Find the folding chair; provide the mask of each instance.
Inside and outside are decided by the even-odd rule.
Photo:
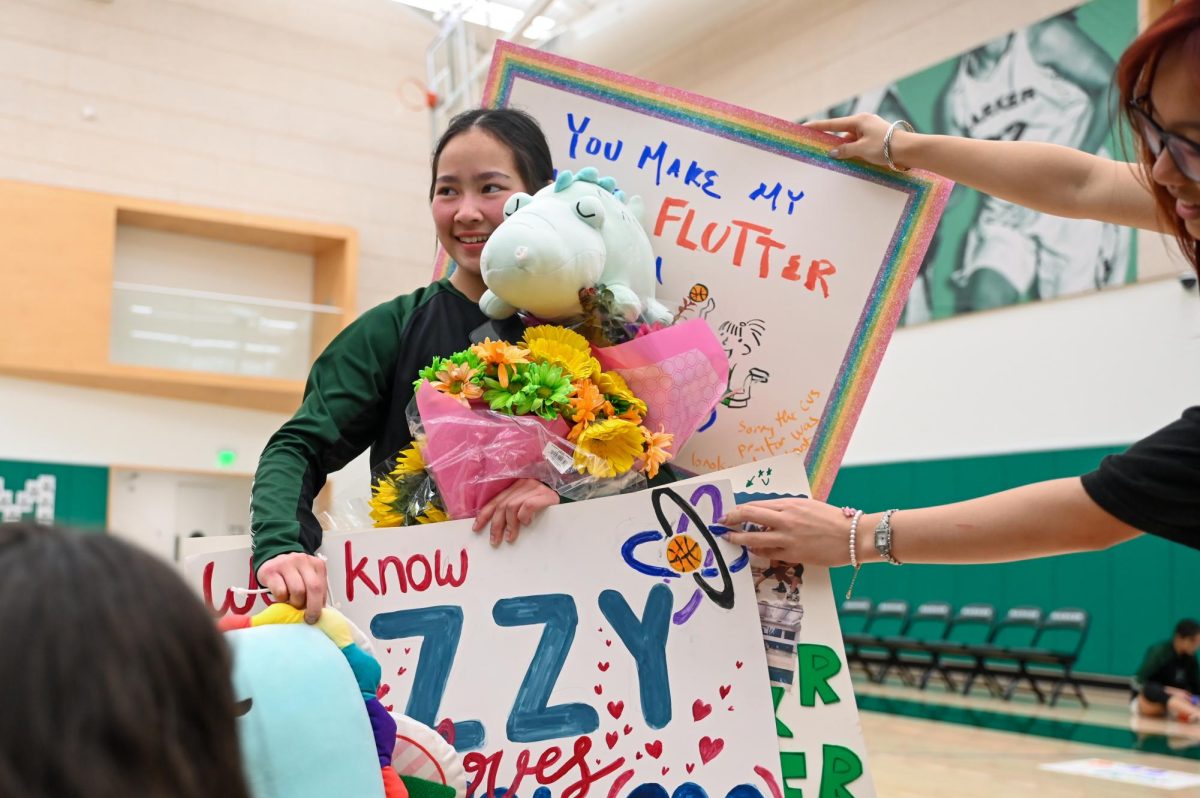
[[[943,640],[949,628],[951,619],[951,605],[945,601],[924,602],[915,609],[903,635],[882,637],[881,641],[888,653],[876,680],[883,682],[893,667],[897,670],[903,683],[908,686],[916,686],[917,681],[910,669],[925,666],[934,661],[936,655],[929,648],[928,643]]]
[[[1039,633],[1043,616],[1042,608],[1025,605],[1011,608],[995,626],[987,644],[968,647],[968,651],[974,659],[974,666],[964,685],[963,695],[968,695],[977,677],[982,677],[992,696],[1011,697],[999,683],[998,676],[1012,674],[1016,669],[1016,659],[1010,651],[1014,648],[1027,648],[1031,646]],[[1012,663],[1007,669],[996,669],[999,663]],[[1039,690],[1035,690],[1040,702],[1045,701]]]
[[[1042,703],[1045,699],[1037,683],[1037,678],[1048,678],[1053,684],[1049,705],[1055,705],[1064,687],[1069,684],[1083,707],[1088,706],[1080,685],[1071,672],[1087,636],[1090,618],[1087,611],[1079,608],[1063,608],[1052,611],[1046,618],[1031,647],[1017,647],[1009,649],[1010,654],[1016,659],[1018,672],[1010,681],[1005,691],[1005,699],[1009,698],[1022,680],[1028,683]],[[1029,670],[1030,666],[1058,671],[1054,674]]]
[[[958,692],[958,688],[950,674],[950,666],[955,665],[968,669],[974,667],[974,658],[969,651],[969,647],[985,644],[992,636],[995,623],[995,609],[991,604],[974,603],[962,606],[954,615],[943,641],[927,641],[926,646],[933,657],[919,678],[918,687],[923,690],[934,671],[939,675],[951,692]]]
[[[882,669],[887,663],[889,656],[889,650],[883,642],[883,638],[905,635],[910,618],[910,607],[908,602],[903,600],[881,601],[875,606],[865,633],[856,640],[856,658],[871,681],[880,682],[879,674],[872,670],[872,665],[877,665]]]
[[[848,670],[857,661],[857,644],[865,637],[867,628],[870,622],[872,607],[872,603],[869,598],[844,600],[840,606],[839,617],[846,657]]]

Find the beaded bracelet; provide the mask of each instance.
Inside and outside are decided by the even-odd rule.
[[[842,511],[844,515],[851,518],[849,537],[849,543],[850,563],[854,570],[846,595],[848,601],[851,597],[852,593],[861,565],[858,561],[856,549],[857,526],[864,513],[862,510],[855,510],[849,507],[843,507]]]

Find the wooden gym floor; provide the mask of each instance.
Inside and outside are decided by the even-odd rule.
[[[871,770],[879,798],[981,797],[1017,795],[1030,798],[1063,798],[1078,796],[1200,796],[1200,786],[1174,790],[1043,770],[1038,766],[1072,760],[1098,758],[1135,766],[1173,771],[1200,777],[1200,724],[1185,725],[1177,722],[1133,717],[1129,709],[1129,691],[1084,688],[1091,706],[1082,709],[1070,696],[1060,699],[1058,707],[1045,707],[1020,692],[1009,702],[990,697],[981,684],[968,698],[947,692],[942,685],[932,682],[924,692],[893,682],[875,686],[856,673],[854,681]]]

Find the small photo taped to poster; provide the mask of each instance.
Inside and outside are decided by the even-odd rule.
[[[756,557],[752,557],[751,564],[770,679],[775,684],[789,688],[795,683],[796,651],[804,611],[801,601],[801,588],[804,569],[803,565]]]

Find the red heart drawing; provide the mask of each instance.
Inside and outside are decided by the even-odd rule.
[[[657,740],[651,743],[646,743],[644,747],[647,753],[651,756],[657,759],[661,755],[663,746],[661,741]]]
[[[453,721],[448,718],[444,718],[436,724],[435,729],[451,746],[455,743],[456,731]]]
[[[386,653],[391,654],[392,652],[392,648],[390,647],[386,647]]]
[[[734,711],[734,709],[735,709],[733,705],[729,705],[727,708],[728,711]]]
[[[697,699],[693,702],[692,709],[692,713],[694,721],[699,721],[708,716],[711,712],[712,708],[711,704],[705,703],[701,699]]]
[[[614,748],[619,739],[619,735],[615,732],[610,732],[605,735],[606,744],[610,750]]]
[[[408,654],[411,652],[411,648],[409,647],[404,648],[404,654]]]
[[[737,669],[741,669],[743,666],[743,662],[741,661],[736,661],[735,665]]]
[[[598,669],[602,672],[606,672],[610,667],[610,663],[606,661],[598,662],[597,665]]]
[[[596,759],[595,761],[597,766],[598,766],[601,764],[602,760],[600,759]]]
[[[624,706],[623,701],[618,701],[614,702],[610,701],[607,705],[608,712],[611,714],[614,719],[618,719],[622,714]]]
[[[394,711],[394,705],[384,705],[385,711],[386,709],[389,713]]]
[[[593,690],[594,688],[594,692],[598,695],[602,694],[602,692],[603,688],[601,684],[595,684]]]
[[[612,641],[610,640],[606,640],[605,643],[606,647],[610,647],[612,643]]]
[[[387,695],[390,691],[390,685],[386,684],[381,684],[377,690],[376,697],[379,699],[381,699]]]
[[[603,628],[598,628],[597,632],[603,633]]]
[[[397,674],[398,676],[402,676],[407,670],[407,668],[402,666],[398,669]]]
[[[694,763],[687,763],[686,765],[686,769],[689,774],[693,771],[695,766]]]
[[[731,685],[724,685],[719,688],[720,697],[724,700],[731,690]]]
[[[706,764],[720,754],[723,749],[724,743],[723,738],[712,739],[705,735],[699,742],[699,751],[702,763]]]
[[[636,758],[637,760],[641,760],[642,758],[642,754],[639,750],[639,752],[636,752]]]
[[[661,769],[661,774],[664,776],[669,772],[670,768],[664,765]]]
[[[623,731],[626,736],[628,736],[631,732],[632,731],[632,727],[628,724],[627,723],[624,727]]]

